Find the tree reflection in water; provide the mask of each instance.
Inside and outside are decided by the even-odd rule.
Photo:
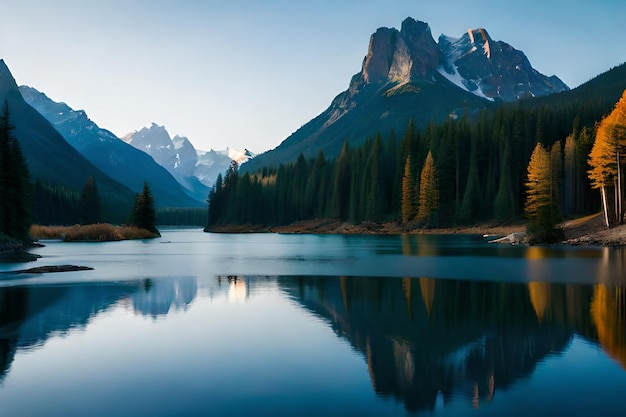
[[[393,396],[401,400],[409,411],[434,409],[439,394],[444,403],[454,398],[465,398],[475,407],[492,400],[499,390],[505,390],[517,381],[532,374],[536,366],[550,356],[563,354],[574,335],[599,345],[626,369],[625,286],[588,286],[535,282],[527,284],[410,278],[298,277],[279,281],[286,292],[308,309],[329,322],[336,333],[345,338],[365,356],[373,390],[381,396]]]

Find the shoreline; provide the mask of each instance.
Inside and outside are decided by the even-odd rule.
[[[377,223],[371,222],[365,222],[358,224],[346,223],[333,219],[299,221],[288,225],[279,226],[249,225],[220,225],[204,229],[205,232],[216,233],[271,233],[294,234],[377,234],[385,235],[398,234],[472,234],[504,236],[514,233],[520,233],[525,231],[526,225],[520,222],[505,224],[496,222],[469,226],[463,226],[447,228],[434,228],[430,229],[420,228],[412,228],[396,222]]]
[[[219,225],[204,229],[205,232],[216,233],[236,233],[240,234],[251,233],[313,234],[378,234],[382,235],[401,234],[469,234],[499,237],[505,237],[515,234],[524,234],[526,230],[526,223],[522,221],[510,223],[503,223],[491,222],[469,226],[427,229],[421,228],[411,228],[396,222],[379,223],[365,222],[356,225],[333,219],[320,219],[295,222],[289,225],[268,227],[263,225]],[[602,221],[601,213],[596,213],[588,216],[572,220],[568,220],[562,223],[565,234],[565,240],[559,243],[571,245],[617,247],[626,246],[626,224],[609,229],[605,227]]]

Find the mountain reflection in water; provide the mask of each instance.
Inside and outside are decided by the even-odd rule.
[[[248,303],[261,294],[278,293],[284,301],[292,302],[321,319],[339,338],[347,341],[363,357],[373,391],[380,397],[395,398],[410,412],[435,409],[460,400],[469,407],[480,408],[534,373],[538,364],[566,352],[575,338],[600,347],[622,367],[626,369],[625,285],[590,285],[558,284],[541,282],[511,283],[484,281],[445,280],[426,278],[308,277],[225,277],[183,277],[112,283],[11,287],[0,288],[0,380],[4,380],[18,350],[41,348],[50,337],[83,330],[96,316],[104,314],[115,306],[123,306],[130,314],[165,319],[173,312],[184,314],[193,303],[213,303],[218,299],[230,304]],[[290,331],[287,322],[277,324]]]
[[[563,354],[575,336],[602,347],[622,368],[626,368],[625,309],[625,287],[587,286],[540,283],[518,284],[413,278],[393,279],[301,277],[280,281],[283,289],[306,308],[328,321],[337,335],[347,339],[366,359],[372,387],[378,395],[397,397],[411,411],[435,408],[438,395],[443,395],[444,404],[452,398],[466,398],[475,408],[492,400],[499,390],[505,390],[518,381],[532,374],[538,364],[550,356]]]

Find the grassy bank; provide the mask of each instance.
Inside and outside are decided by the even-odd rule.
[[[116,226],[106,223],[101,224],[64,226],[49,226],[35,225],[31,226],[30,233],[31,237],[36,240],[49,239],[60,239],[67,242],[80,241],[115,241],[135,239],[144,239],[160,237],[160,234],[151,232],[147,230],[129,226]]]

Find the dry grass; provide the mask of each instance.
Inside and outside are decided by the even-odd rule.
[[[30,233],[31,237],[36,240],[49,239],[60,239],[67,242],[78,241],[113,241],[154,238],[159,236],[147,230],[129,226],[114,226],[107,223],[102,224],[63,226],[47,226],[35,225],[31,226]]]

